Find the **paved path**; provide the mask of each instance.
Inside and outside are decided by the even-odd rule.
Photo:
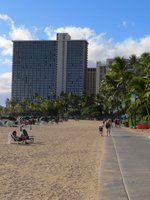
[[[114,128],[112,135],[112,137],[105,137],[105,153],[103,159],[101,163],[101,173],[100,177],[101,185],[101,189],[100,194],[101,192],[100,200],[150,200],[150,139],[146,136],[140,136],[134,133],[128,132],[124,129],[118,128]]]

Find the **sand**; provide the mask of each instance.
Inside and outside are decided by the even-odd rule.
[[[99,184],[100,166],[100,160],[102,155],[103,143],[103,137],[100,136],[98,129],[99,121],[86,121],[82,120],[78,121],[71,120],[57,124],[44,124],[32,126],[32,130],[27,129],[29,134],[35,136],[35,144],[26,145],[13,143],[14,144],[7,144],[7,139],[9,131],[17,130],[18,133],[20,128],[8,127],[0,127],[0,199],[3,200],[74,200],[98,200],[100,186]]]

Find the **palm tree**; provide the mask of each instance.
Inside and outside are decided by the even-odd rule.
[[[127,94],[127,85],[129,81],[128,62],[128,60],[122,57],[116,57],[112,62],[107,73],[106,73],[102,82],[101,83],[100,88],[100,92],[104,94],[105,103],[106,105],[105,112],[107,112],[110,114],[115,113],[118,115],[119,115],[122,109],[123,102],[125,102],[125,97]]]
[[[43,100],[40,106],[40,110],[43,116],[44,115],[48,115],[49,113],[49,105],[50,101],[48,99],[44,99],[46,100]]]

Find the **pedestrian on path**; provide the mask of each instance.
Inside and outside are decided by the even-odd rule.
[[[103,129],[105,126],[105,122],[103,120],[103,123],[99,125],[99,131],[101,136],[103,136]]]
[[[106,122],[107,136],[111,136],[112,126],[112,120],[110,119],[109,118]]]
[[[119,119],[115,119],[114,122],[115,122],[115,126],[116,128],[120,128],[120,120]]]

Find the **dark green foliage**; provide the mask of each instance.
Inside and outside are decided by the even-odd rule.
[[[7,108],[0,106],[0,111],[1,115],[5,113],[11,113],[15,115],[15,116],[20,115],[45,116],[50,116],[66,118],[91,118],[102,119],[105,117],[119,117],[123,114],[127,113],[131,117],[133,125],[136,120],[140,120],[146,117],[150,120],[150,53],[143,53],[138,59],[134,54],[128,59],[121,57],[116,57],[110,65],[108,70],[100,84],[100,89],[99,93],[94,96],[89,96],[83,95],[79,97],[72,93],[66,94],[63,93],[58,97],[54,100],[48,99],[43,99],[39,96],[35,96],[35,98],[32,102],[27,99],[23,99],[23,100],[19,102],[14,99],[6,99]],[[132,103],[131,98],[132,93],[136,95],[135,101]]]

